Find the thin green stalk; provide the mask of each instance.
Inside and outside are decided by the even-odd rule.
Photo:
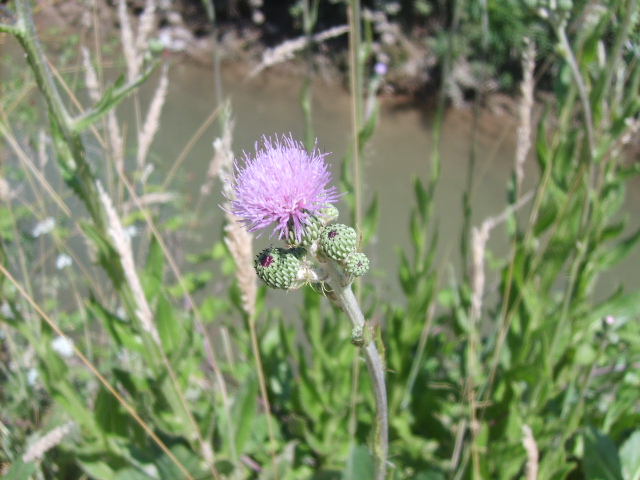
[[[386,472],[386,463],[388,452],[388,407],[385,381],[384,377],[385,369],[372,334],[367,332],[368,326],[349,283],[344,286],[344,276],[340,274],[333,261],[327,260],[323,267],[330,280],[330,284],[333,290],[332,298],[351,321],[354,331],[361,332],[365,340],[365,344],[361,347],[370,376],[374,393],[376,407],[376,422],[374,440],[374,463],[375,469],[374,480],[384,480]]]
[[[272,466],[273,480],[278,480],[277,451],[277,444],[276,444],[271,411],[271,407],[266,386],[265,377],[260,354],[260,350],[255,325],[256,321],[255,314],[250,314],[246,312],[249,317],[248,320],[251,342],[255,364],[258,372],[258,377],[260,393],[265,403],[266,417],[270,448],[270,453],[272,461]],[[233,455],[237,455],[236,451]],[[235,442],[229,442],[232,444]]]
[[[355,205],[354,220],[355,225],[360,225],[362,216],[361,195],[360,168],[360,131],[362,118],[363,98],[363,59],[361,53],[361,23],[360,0],[349,0],[348,16],[350,29],[349,33],[350,73],[351,107],[352,136],[353,163]]]
[[[586,85],[585,84],[576,59],[566,33],[564,22],[552,22],[560,43],[563,55],[567,61],[577,88],[582,106],[589,148],[588,159],[593,162],[595,151],[595,138],[593,128],[593,118]]]

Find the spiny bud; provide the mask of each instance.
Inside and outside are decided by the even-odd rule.
[[[303,248],[286,249],[269,247],[261,252],[257,257],[254,264],[257,275],[269,286],[276,289],[289,289],[295,284],[301,265],[301,261],[306,254],[306,250]]]
[[[290,245],[297,245],[308,246],[317,241],[323,228],[323,224],[319,216],[313,215],[308,218],[309,223],[302,228],[302,232],[300,240],[296,239],[296,235],[291,221],[289,221],[289,231],[285,241]]]
[[[370,262],[366,255],[364,253],[356,252],[348,256],[345,263],[344,270],[347,275],[358,277],[364,275],[368,271]]]
[[[341,262],[350,254],[355,251],[357,243],[357,232],[352,228],[343,224],[332,224],[325,227],[320,237],[320,245],[324,253],[329,257],[337,261]]]
[[[296,230],[291,219],[288,224],[288,233],[285,240],[287,244],[295,246],[299,245],[304,246],[309,246],[318,240],[324,226],[336,220],[339,214],[338,209],[332,205],[327,204],[314,215],[309,216],[307,219],[308,223],[303,226],[300,240],[296,238]]]
[[[318,212],[322,215],[317,216],[321,219],[323,225],[326,225],[336,220],[339,216],[339,212],[337,208],[330,204],[328,204],[322,209]]]

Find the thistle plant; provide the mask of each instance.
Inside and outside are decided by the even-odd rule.
[[[376,403],[376,425],[374,439],[375,480],[382,480],[385,476],[388,445],[388,423],[386,389],[384,379],[384,366],[376,346],[371,328],[366,321],[351,289],[354,278],[364,275],[368,271],[369,261],[365,254],[358,251],[358,235],[353,228],[336,222],[339,212],[332,204],[337,202],[340,196],[334,187],[329,187],[331,176],[325,160],[327,153],[320,153],[316,144],[311,152],[307,152],[302,143],[284,135],[274,140],[263,137],[261,149],[256,142],[256,152],[254,156],[245,155],[243,165],[236,161],[232,178],[227,179],[233,191],[229,209],[250,232],[263,230],[275,224],[271,236],[277,235],[284,244],[283,248],[271,246],[258,254],[254,263],[257,275],[271,288],[293,290],[307,284],[328,298],[346,314],[352,324],[352,344],[361,349],[371,377]]]

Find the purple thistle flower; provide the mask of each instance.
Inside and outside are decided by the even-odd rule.
[[[259,150],[256,142],[256,155],[252,158],[245,153],[244,167],[240,166],[237,159],[234,164],[235,171],[232,180],[227,180],[232,186],[235,198],[231,200],[231,213],[239,217],[249,232],[265,228],[271,224],[277,223],[271,236],[277,232],[280,239],[285,238],[291,229],[299,242],[304,229],[310,222],[310,217],[316,214],[328,204],[336,202],[340,195],[336,193],[336,187],[326,188],[332,177],[324,160],[327,153],[320,153],[316,145],[311,153],[307,152],[301,142],[295,142],[292,137],[283,135],[280,141],[277,137],[274,143],[264,135],[263,140],[263,148]]]

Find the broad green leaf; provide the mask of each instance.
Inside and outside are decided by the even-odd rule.
[[[184,337],[184,330],[181,323],[176,320],[172,306],[163,293],[158,295],[155,318],[159,335],[164,349],[170,355],[179,347]]]
[[[104,308],[91,296],[87,308],[91,317],[96,318],[101,321],[102,325],[110,334],[113,341],[119,346],[123,347],[132,352],[136,352],[142,354],[145,358],[150,359],[148,353],[140,336],[134,329],[132,322],[124,321]]]
[[[373,478],[374,472],[373,460],[366,446],[362,445],[357,446],[352,446],[349,452],[346,465],[342,477],[343,479],[356,480],[370,480]]]
[[[235,436],[235,450],[240,455],[244,450],[245,445],[247,441],[251,436],[254,424],[254,419],[256,415],[256,406],[258,391],[258,387],[257,380],[254,375],[250,375],[240,388],[235,397],[232,408],[232,415],[233,429]]]
[[[635,317],[638,313],[638,292],[633,292],[622,295],[621,291],[616,293],[609,299],[600,304],[589,312],[589,316],[592,322],[599,322],[607,316],[612,316],[618,319],[626,319]]]
[[[197,455],[183,443],[177,443],[169,446],[171,452],[184,469],[195,479],[204,478],[211,478],[209,470],[206,470],[201,458]],[[163,480],[172,480],[184,478],[184,473],[172,459],[158,449],[157,450],[157,456],[154,462],[159,472],[159,478]]]
[[[128,414],[124,412],[121,405],[111,392],[104,387],[101,387],[96,397],[94,405],[94,415],[96,422],[105,433],[119,436],[126,437],[128,433],[128,424],[133,421]]]
[[[612,247],[604,251],[598,262],[598,267],[603,270],[614,266],[624,259],[637,245],[640,238],[640,229],[639,229],[629,237]]]
[[[17,455],[17,459],[12,463],[8,470],[2,478],[5,480],[29,480],[36,472],[36,464],[33,462],[24,463],[21,455]]]
[[[640,480],[640,430],[636,430],[622,445],[619,451],[623,480]]]
[[[160,480],[161,477],[158,475],[157,470],[154,465],[142,465],[140,469],[134,468],[133,467],[121,469],[116,472],[114,476],[110,477],[113,480]]]
[[[164,254],[160,245],[154,234],[150,239],[144,274],[144,291],[145,295],[150,302],[153,299],[162,285],[163,278]]]
[[[50,393],[53,399],[63,407],[73,417],[74,421],[89,431],[92,436],[101,437],[101,430],[96,423],[93,413],[85,406],[85,399],[77,389],[66,381],[58,381],[55,386],[50,386]]]
[[[585,429],[583,434],[584,446],[584,454],[582,464],[582,469],[586,480],[623,480],[620,462],[617,450],[615,445],[608,436],[589,425]]]
[[[116,474],[104,457],[100,457],[96,455],[89,458],[79,457],[78,462],[82,468],[91,478],[102,479],[107,479],[105,478],[113,479]]]

